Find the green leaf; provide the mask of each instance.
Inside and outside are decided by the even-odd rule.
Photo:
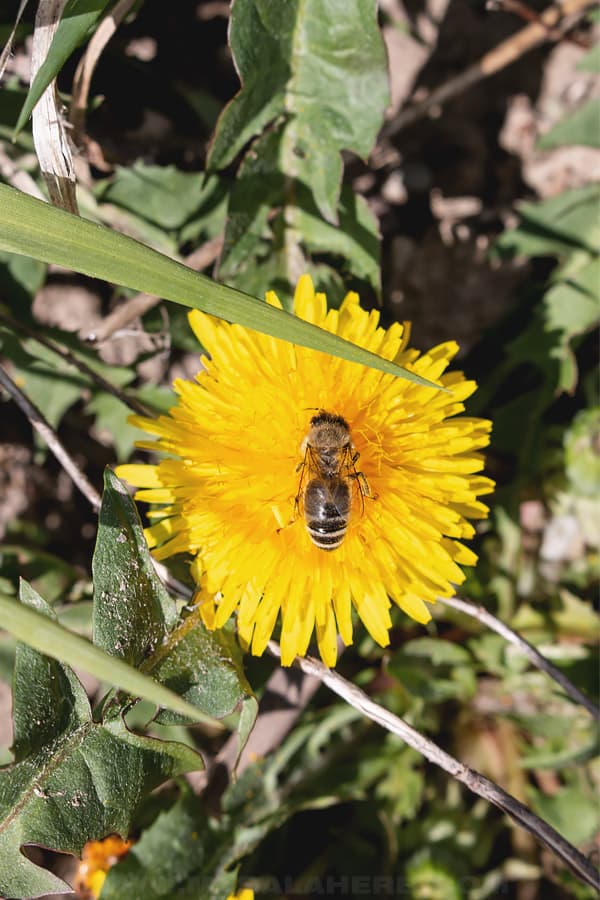
[[[4,356],[12,360],[19,385],[29,398],[42,412],[49,423],[56,428],[67,410],[81,398],[81,394],[89,379],[67,364],[59,357],[37,344],[35,346],[36,356],[29,352],[25,347],[31,348],[31,342],[26,342],[24,347],[18,339],[5,330],[4,326],[0,325],[0,345]]]
[[[561,603],[560,608],[552,611],[551,616],[562,636],[572,635],[583,638],[591,642],[596,642],[600,640],[600,622],[596,609],[586,600],[578,597],[564,587],[559,593]],[[597,481],[594,487],[594,495],[599,490]],[[597,691],[597,682],[592,689]],[[580,445],[579,452],[583,450]]]
[[[210,168],[222,168],[228,165],[249,141],[278,119],[282,122],[285,135],[283,173],[305,185],[310,185],[317,205],[325,218],[332,222],[336,220],[342,168],[341,151],[348,148],[363,158],[370,152],[388,102],[388,92],[385,49],[377,21],[377,4],[372,0],[290,0],[286,3],[268,3],[263,0],[250,0],[233,4],[230,28],[230,45],[243,88],[225,109],[219,120],[209,158]]]
[[[9,543],[5,541],[2,545],[1,570],[15,587],[12,591],[0,586],[0,592],[17,594],[17,586],[21,577],[30,582],[38,593],[42,594],[48,603],[52,606],[67,595],[72,587],[81,578],[81,573],[68,562],[36,545],[36,539],[47,543],[47,532],[43,528],[33,533],[24,527],[21,532],[17,532],[13,542]],[[21,537],[21,542],[17,542],[17,537]]]
[[[42,410],[46,419],[56,428],[67,410],[81,399],[83,391],[87,388],[93,389],[95,385],[91,377],[33,338],[23,339],[9,330],[9,326],[0,322],[0,345],[4,355],[14,363],[14,369],[19,384],[30,400]],[[68,347],[74,355],[84,362],[93,370],[115,385],[124,386],[134,378],[131,369],[104,364],[90,348],[82,348],[74,335],[54,329],[43,330],[38,327],[40,334],[45,334],[59,344]]]
[[[153,703],[173,710],[196,721],[206,721],[207,717],[193,706],[150,678],[132,668],[124,662],[96,647],[83,638],[44,618],[34,611],[26,608],[8,596],[0,594],[0,621],[4,629],[33,648],[49,655],[54,659],[85,670],[100,680],[119,687],[133,696],[140,697]],[[210,719],[212,725],[219,724]]]
[[[32,299],[43,284],[46,276],[46,266],[36,260],[21,256],[5,253],[0,253],[0,286],[4,287],[3,300],[11,309],[15,309],[17,297],[21,310],[25,305],[25,297]]]
[[[283,192],[283,176],[280,170],[279,155],[281,143],[281,134],[277,132],[268,132],[257,140],[240,165],[237,177],[230,194],[224,243],[219,266],[219,277],[229,283],[243,284],[257,267],[262,266],[269,257],[279,252],[270,218],[272,209],[277,206]],[[285,270],[282,274],[285,281]]]
[[[137,667],[163,643],[168,631],[175,623],[177,616],[175,605],[155,572],[136,508],[123,485],[110,469],[105,469],[104,485],[97,537],[92,567],[94,588],[93,635],[95,645]]]
[[[108,436],[116,452],[117,462],[123,462],[129,459],[134,448],[136,440],[142,440],[143,431],[129,424],[128,419],[132,411],[118,398],[111,394],[100,391],[96,391],[86,406],[86,410],[94,416],[96,428]]]
[[[125,858],[110,870],[102,889],[102,900],[122,900],[127,897],[143,897],[147,900],[173,900],[198,900],[198,898],[220,900],[235,891],[237,877],[235,871],[225,871],[230,836],[226,829],[214,828],[198,797],[185,789],[173,808],[161,812],[151,826],[145,830]]]
[[[126,208],[165,229],[175,229],[181,227],[197,211],[204,201],[214,190],[215,178],[205,179],[203,174],[181,172],[174,166],[162,166],[146,165],[141,161],[137,161],[131,168],[118,167],[112,179],[99,191],[99,199]]]
[[[297,209],[296,224],[302,236],[303,241],[313,258],[318,255],[331,254],[344,260],[347,268],[354,276],[370,283],[377,292],[380,288],[380,250],[378,224],[365,199],[361,195],[356,195],[349,189],[342,189],[339,220],[339,225],[333,226],[319,217],[316,210],[308,205]]]
[[[552,749],[535,750],[527,752],[519,765],[526,770],[538,769],[557,770],[570,766],[581,766],[597,757],[600,749],[598,735],[594,734],[583,746]],[[564,737],[564,730],[561,736]]]
[[[0,680],[8,684],[11,682],[14,665],[15,643],[12,637],[0,632]]]
[[[174,234],[166,231],[162,228],[120,206],[106,202],[99,203],[91,191],[82,186],[78,185],[77,196],[80,214],[83,218],[116,230],[173,259],[179,259],[178,248],[178,243]]]
[[[85,690],[70,668],[26,645],[18,644],[16,654],[14,680],[14,764],[0,770],[0,892],[7,897],[27,898],[68,889],[64,882],[35,865],[20,852],[25,843],[79,855],[85,842],[115,832],[127,837],[135,810],[143,796],[167,779],[203,767],[199,754],[182,744],[141,737],[128,731],[120,716],[101,723],[93,722]],[[48,644],[52,639],[53,612],[28,585],[22,584],[21,600],[30,607],[26,612],[45,623],[49,631]]]
[[[408,642],[391,657],[388,664],[388,670],[402,685],[409,692],[432,702],[440,702],[454,697],[462,699],[474,695],[476,688],[476,681],[469,651],[461,646],[445,640],[429,638],[420,638]]]
[[[318,350],[432,387],[430,382],[394,364],[281,310],[276,309],[241,292],[217,283],[125,236],[34,199],[5,185],[0,185],[0,248],[61,265],[73,270],[165,298],[276,337]]]
[[[233,770],[235,771],[242,752],[248,740],[250,734],[255,725],[259,709],[258,702],[254,696],[247,696],[242,703],[237,729],[238,735],[238,748],[237,755],[234,761]]]
[[[598,42],[590,51],[583,56],[577,65],[577,69],[580,71],[588,71],[597,73],[600,72],[600,45]]]
[[[93,565],[94,589],[93,631],[95,644],[144,671],[207,716],[222,719],[253,693],[243,674],[242,653],[233,635],[224,629],[209,633],[195,612],[177,624],[176,606],[156,575],[136,507],[122,484],[111,470],[107,468]],[[163,710],[157,718],[162,725],[180,721],[182,717]]]
[[[568,481],[573,491],[584,497],[588,496],[592,498],[597,494],[600,484],[600,455],[597,450],[600,442],[600,406],[588,409],[580,410],[575,416],[564,437],[565,460],[565,468]]]
[[[452,665],[462,665],[469,664],[471,660],[471,653],[462,646],[445,640],[425,637],[411,640],[405,643],[402,648],[403,653],[419,658],[429,660],[433,666]]]
[[[399,741],[392,741],[393,736],[387,734],[385,740],[385,744],[381,751],[382,775],[375,788],[376,796],[382,799],[393,811],[396,820],[410,820],[416,815],[423,800],[423,793],[425,786],[425,780],[422,769],[422,759],[418,753],[405,745],[399,745]]]
[[[150,660],[146,669],[164,685],[212,717],[220,719],[234,711],[238,704],[252,697],[252,690],[244,675],[241,650],[233,634],[222,628],[210,633],[197,617],[184,619],[180,627],[171,633],[165,647],[158,652],[155,660]],[[156,720],[163,725],[181,721],[181,717],[163,709]],[[250,729],[239,737],[245,743]]]
[[[537,148],[542,149],[548,149],[564,145],[582,145],[594,147],[600,147],[600,112],[598,104],[598,99],[594,97],[590,99],[569,116],[560,120],[556,125],[537,142]]]
[[[504,232],[496,242],[495,249],[503,254],[518,254],[524,256],[558,255],[563,256],[580,251],[596,256],[600,235],[600,224],[597,213],[600,196],[600,186],[593,183],[582,188],[570,190],[542,202],[523,204],[520,208],[521,222],[517,228]]]
[[[569,841],[576,845],[581,845],[591,840],[597,832],[599,823],[597,799],[587,786],[574,784],[570,784],[561,788],[557,793],[550,796],[544,794],[540,791],[532,791],[535,799],[534,810],[556,829]]]
[[[551,334],[556,335],[555,344],[550,355],[559,362],[558,388],[572,393],[576,388],[578,374],[575,356],[572,345],[574,339],[597,326],[600,321],[600,307],[598,302],[597,289],[600,277],[600,259],[597,258],[577,271],[574,277],[557,283],[544,295],[544,327]]]
[[[443,898],[445,900],[461,900],[464,896],[460,882],[450,867],[439,863],[429,857],[429,853],[427,850],[413,859],[407,869],[406,882],[410,897],[420,897]]]
[[[311,259],[311,270],[316,271],[316,258],[327,256],[341,257],[346,268],[354,277],[367,279],[377,291],[380,286],[379,257],[379,241],[376,222],[365,200],[346,188],[342,193],[338,224],[332,225],[322,219],[311,193],[303,184],[297,184],[293,193],[293,201],[280,212],[273,213],[285,203],[285,182],[281,170],[284,162],[281,157],[282,135],[278,132],[268,132],[256,141],[240,166],[237,179],[231,191],[224,245],[219,268],[219,277],[232,284],[244,285],[266,279],[269,270],[271,282],[280,292],[286,291],[289,283],[289,244],[292,240],[297,243],[304,256]]]
[[[109,0],[68,0],[59,23],[46,58],[36,75],[20,114],[15,130],[15,137],[24,126],[45,89],[58,74],[62,66],[76,48],[84,41],[104,10],[109,4]]]
[[[579,271],[576,278],[556,284],[544,295],[544,327],[549,332],[557,332],[558,341],[551,354],[561,363],[559,385],[563,390],[574,391],[577,381],[577,369],[571,345],[573,339],[598,325],[600,321],[600,306],[598,302],[597,288],[600,283],[600,259],[595,259]]]

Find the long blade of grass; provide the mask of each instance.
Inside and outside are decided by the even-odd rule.
[[[196,722],[204,722],[222,729],[221,724],[167,688],[130,666],[122,660],[96,647],[84,638],[67,630],[62,626],[8,596],[0,594],[0,626],[18,639],[38,651],[71,666],[83,669],[102,681],[120,688],[133,696],[141,698],[190,718]]]
[[[438,386],[399,366],[326,331],[228,286],[219,284],[127,236],[44,203],[5,185],[0,185],[0,250],[24,255],[182,304],[266,334],[357,363],[439,390]]]

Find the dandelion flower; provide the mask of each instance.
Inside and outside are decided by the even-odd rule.
[[[196,310],[189,314],[190,325],[208,354],[194,382],[176,380],[177,405],[156,420],[134,416],[130,421],[157,438],[138,446],[169,455],[155,465],[121,465],[117,473],[139,488],[135,499],[164,506],[152,512],[156,520],[145,534],[157,560],[182,552],[191,554],[200,612],[208,629],[220,628],[236,611],[239,640],[257,656],[263,653],[279,619],[282,664],[290,665],[296,655],[304,655],[314,632],[323,662],[336,665],[338,632],[346,646],[352,643],[356,615],[379,645],[389,644],[391,602],[420,624],[432,618],[428,606],[439,596],[450,596],[465,577],[459,566],[475,564],[476,555],[461,542],[475,534],[469,519],[486,518],[488,509],[477,497],[493,490],[493,482],[479,474],[485,462],[478,451],[489,443],[490,421],[458,415],[477,386],[460,372],[445,372],[459,346],[451,341],[423,353],[408,348],[409,327],[396,322],[388,330],[379,326],[379,313],[361,309],[357,293],[348,293],[339,310],[327,309],[325,294],[316,293],[307,274],[299,280],[293,301],[296,315],[404,367],[445,388],[437,390],[217,320]],[[310,465],[306,478],[307,436],[313,419],[325,413],[346,423],[352,446],[341,473],[350,488],[348,527],[337,547],[328,553],[311,539],[298,490],[301,477],[306,486],[315,472]],[[267,303],[282,306],[273,292],[267,293]]]

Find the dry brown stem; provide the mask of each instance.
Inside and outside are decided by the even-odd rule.
[[[578,704],[584,707],[596,720],[600,722],[600,711],[568,678],[525,639],[484,608],[458,598],[443,598],[439,597],[438,602],[458,610],[478,620],[502,637],[508,642],[519,648],[535,667],[543,671],[562,687],[567,694]]]
[[[0,385],[4,388],[25,414],[33,427],[40,435],[56,458],[65,470],[75,485],[87,499],[95,511],[99,511],[101,500],[100,495],[79,468],[63,445],[54,431],[41,412],[17,386],[4,369],[0,365]]]
[[[461,73],[434,90],[421,102],[406,108],[384,127],[383,136],[389,138],[426,115],[434,108],[438,107],[460,94],[477,82],[492,75],[511,64],[527,52],[544,43],[560,39],[564,33],[565,25],[571,26],[591,8],[596,5],[594,0],[564,0],[546,9],[532,22],[488,52],[477,62],[470,66]]]
[[[69,112],[69,120],[73,127],[73,142],[77,147],[82,143],[85,126],[85,119],[92,76],[102,52],[133,5],[136,0],[119,0],[99,25],[91,39],[77,67],[73,81],[72,96]]]
[[[571,844],[551,826],[535,814],[514,797],[480,773],[464,765],[415,729],[405,721],[373,701],[359,688],[313,657],[297,658],[294,664],[306,674],[318,678],[327,687],[360,712],[390,732],[399,736],[406,743],[431,762],[444,770],[474,793],[497,806],[571,868],[580,879],[598,890],[600,886],[600,879],[596,870],[579,850]],[[279,645],[272,640],[268,646],[269,651],[279,659],[280,655]]]

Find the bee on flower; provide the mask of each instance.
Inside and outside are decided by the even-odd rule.
[[[154,419],[133,416],[130,421],[156,438],[138,446],[169,455],[155,465],[123,465],[116,472],[138,488],[135,499],[161,505],[151,513],[155,520],[146,533],[155,558],[162,559],[181,552],[191,554],[200,612],[207,628],[221,628],[235,612],[241,643],[260,656],[279,622],[282,664],[288,665],[307,650],[314,633],[324,663],[336,665],[338,633],[346,646],[352,643],[356,616],[380,645],[388,645],[392,602],[418,623],[431,619],[429,607],[440,596],[450,596],[465,577],[460,566],[474,564],[477,556],[462,543],[475,535],[470,520],[485,518],[489,511],[479,497],[492,491],[494,482],[480,474],[485,462],[480,450],[489,443],[490,421],[464,416],[464,402],[477,387],[459,371],[446,371],[459,346],[447,341],[424,354],[408,347],[409,329],[405,323],[380,328],[378,312],[362,310],[357,293],[348,293],[339,310],[328,309],[325,294],[315,292],[310,276],[304,275],[295,290],[294,309],[296,315],[400,365],[444,389],[439,390],[232,325],[195,310],[188,315],[191,326],[208,355],[194,382],[176,380],[177,403],[167,415]],[[281,307],[278,297],[269,291],[266,302]]]

